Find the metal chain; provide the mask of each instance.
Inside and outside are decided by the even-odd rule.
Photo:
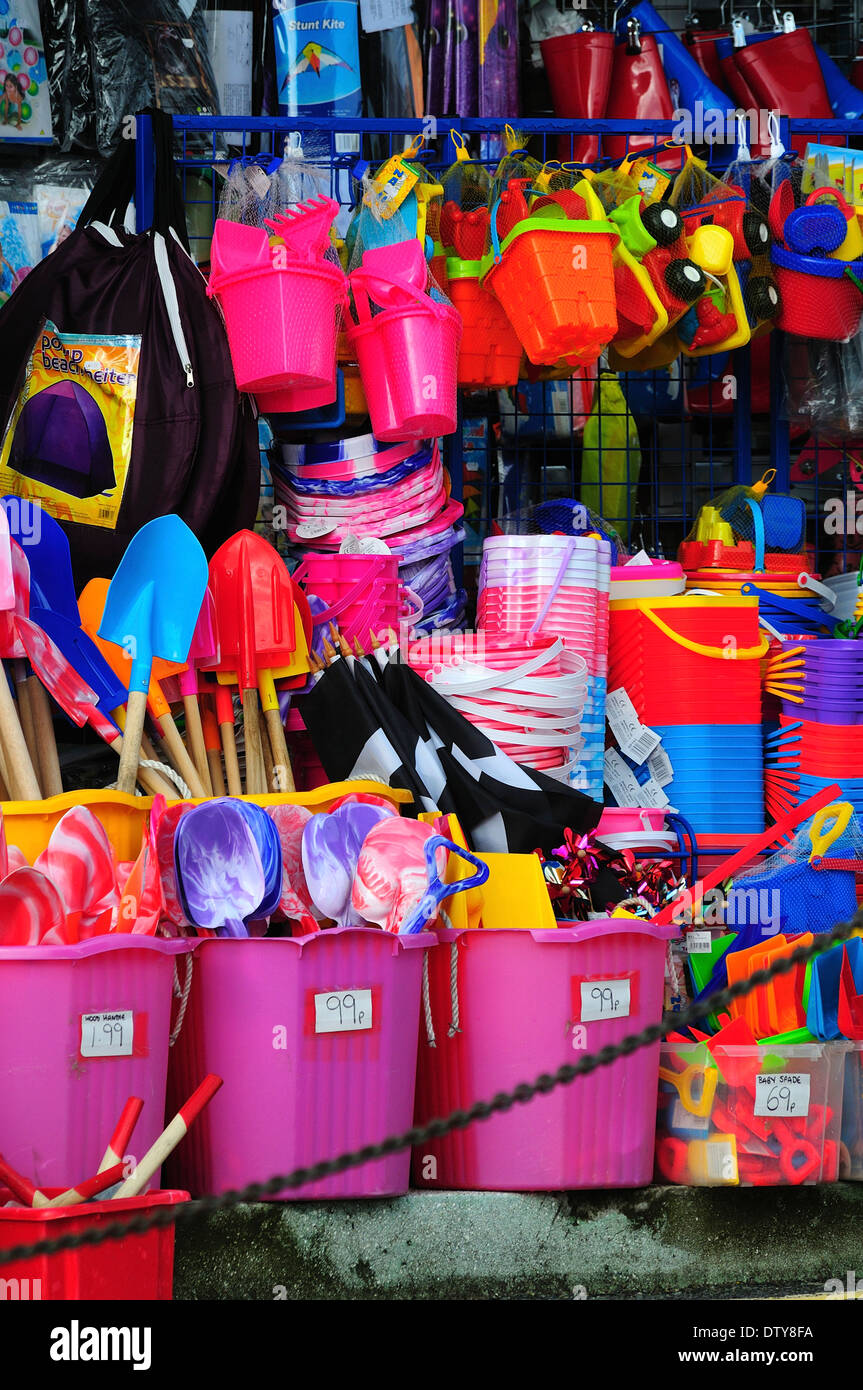
[[[728,1004],[848,939],[855,930],[863,929],[863,911],[859,911],[852,920],[818,936],[811,946],[800,947],[768,966],[665,1019],[581,1059],[491,1098],[374,1144],[246,1187],[154,1210],[92,1230],[18,1246],[0,1252],[0,1265],[114,1240],[153,1229],[193,1221],[209,1214],[278,1194],[282,1189],[302,1186],[416,1146],[529,1101],[609,1064],[723,1009]]]

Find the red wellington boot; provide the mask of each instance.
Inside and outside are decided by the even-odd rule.
[[[596,31],[590,24],[579,32],[546,39],[539,44],[548,77],[555,117],[571,119],[599,119],[605,116],[610,87],[614,54],[614,34]],[[591,136],[560,136],[558,156],[561,161],[592,162],[598,158],[598,138]]]
[[[636,119],[671,120],[675,112],[655,35],[641,33],[637,21],[630,20],[627,38],[616,45],[606,115],[609,119],[630,120]],[[655,137],[649,135],[605,136],[602,151],[612,159],[619,159],[630,153],[653,148],[656,144]],[[667,152],[659,151],[651,155],[653,162],[663,167],[680,168],[680,152],[678,148]]]

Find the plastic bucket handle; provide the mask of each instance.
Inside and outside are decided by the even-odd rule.
[[[715,659],[732,660],[750,660],[759,659],[765,655],[769,647],[769,637],[765,636],[758,646],[735,650],[729,654],[729,650],[707,646],[696,642],[676,632],[649,608],[639,606],[641,610],[654,626],[675,643],[696,654]]]

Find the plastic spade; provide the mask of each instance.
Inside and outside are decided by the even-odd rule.
[[[209,586],[206,591],[194,632],[189,652],[187,669],[179,675],[179,688],[183,703],[191,755],[208,795],[212,795],[213,791],[202,724],[201,712],[198,703],[198,668],[210,666],[219,661],[219,648],[216,627],[215,603]]]
[[[0,655],[21,662],[27,655],[16,629],[16,616],[25,617],[29,601],[29,571],[20,548],[13,545],[9,537],[6,515],[3,510],[0,525],[0,635]],[[16,707],[3,671],[0,675],[0,740],[3,752],[3,778],[12,796],[25,800],[41,799],[41,791]],[[20,579],[16,585],[16,570]]]
[[[252,802],[237,801],[236,805],[252,831],[260,854],[265,883],[264,893],[256,911],[256,918],[269,918],[279,905],[282,886],[282,854],[280,838],[274,822],[261,807]]]
[[[352,895],[353,906],[365,920],[377,922],[392,933],[413,934],[420,931],[437,916],[442,902],[453,894],[482,886],[489,878],[489,867],[464,849],[434,832],[429,825],[390,817],[371,830],[359,855]],[[457,855],[475,866],[477,873],[455,883],[444,883],[445,862],[438,872],[437,855],[442,851]]]
[[[249,824],[239,809],[240,803],[227,798],[208,802],[192,808],[178,822],[174,840],[174,856],[177,881],[186,915],[194,925],[213,930],[222,936],[243,937],[248,935],[245,922],[254,918],[265,896],[266,884],[258,846]]]
[[[66,918],[65,905],[58,890],[45,875],[34,868],[24,867],[14,870],[0,885],[0,945],[35,945],[53,933],[57,944],[65,943]]]
[[[77,806],[67,811],[53,829],[47,847],[38,857],[34,867],[44,874],[60,893],[65,905],[66,921],[66,941],[73,942],[110,929],[112,911],[119,905],[120,895],[117,887],[116,870],[111,843],[101,822],[87,807]]]
[[[95,697],[95,704],[60,698],[62,692],[49,682],[48,687],[69,718],[81,728],[86,722],[118,755],[122,748],[122,736],[114,716],[127,700],[127,690],[108,664],[97,645],[78,623],[74,623],[58,612],[33,608],[30,615],[32,623],[40,629],[62,655],[68,665],[66,670],[77,674],[80,687],[89,689]],[[154,794],[161,792],[174,796],[175,789],[151,769],[139,767],[138,777],[147,790]]]
[[[203,735],[211,783],[214,795],[224,796],[226,790],[222,765],[221,744],[218,720],[208,698],[201,711]]]
[[[30,591],[32,606],[54,611],[77,623],[78,613],[68,538],[61,525],[35,502],[13,496],[7,496],[2,499],[10,534],[24,550],[30,567]]]
[[[303,868],[302,851],[303,832],[312,814],[306,807],[293,804],[268,806],[265,811],[275,824],[281,844],[282,856],[282,882],[280,908],[285,917],[300,924],[305,932],[316,932],[319,928]]]
[[[380,807],[355,803],[342,806],[338,811],[312,816],[302,832],[302,863],[312,902],[322,915],[333,920],[340,926],[357,925],[363,920],[351,906],[351,895],[355,870],[364,840],[373,827],[383,819],[392,820]]]
[[[172,717],[170,709],[158,683],[160,676],[175,673],[186,665],[181,661],[153,660],[146,703],[164,739],[174,765],[184,778],[195,797],[206,797],[207,790],[187,752]],[[85,587],[79,599],[82,626],[98,647],[103,656],[127,688],[132,678],[132,664],[129,639],[122,645],[108,641],[101,630],[109,588],[108,580],[94,579]]]
[[[259,727],[258,688],[264,693],[265,718],[276,765],[285,770],[281,791],[295,789],[272,674],[273,669],[290,664],[295,648],[295,600],[290,576],[278,553],[261,537],[247,530],[230,537],[218,550],[210,563],[210,580],[216,604],[220,650],[219,672],[236,672],[243,703],[246,755],[246,791],[250,796],[267,792]]]

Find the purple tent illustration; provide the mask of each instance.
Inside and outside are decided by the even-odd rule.
[[[83,386],[69,380],[48,386],[33,396],[25,404],[16,426],[8,465],[22,475],[78,498],[94,496],[114,486],[116,482],[111,448],[106,424],[98,403]]]

